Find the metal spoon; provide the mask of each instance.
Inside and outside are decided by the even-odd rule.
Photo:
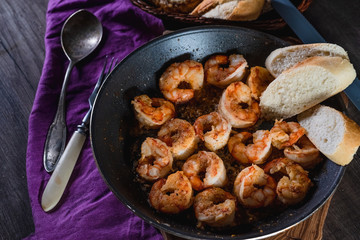
[[[101,22],[91,13],[85,10],[79,10],[71,15],[64,23],[61,33],[61,43],[64,53],[70,61],[65,76],[62,87],[57,110],[55,117],[48,131],[48,132],[45,144],[43,159],[44,167],[47,172],[52,172],[54,169],[64,150],[66,142],[66,122],[65,105],[66,89],[69,77],[74,65],[92,53],[101,41],[103,30]]]

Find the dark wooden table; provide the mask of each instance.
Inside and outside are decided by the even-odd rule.
[[[26,152],[28,128],[28,120],[41,72],[45,54],[44,36],[46,21],[45,16],[48,0],[34,0],[30,2],[22,0],[2,0],[0,6],[0,117],[1,134],[0,151],[1,160],[0,166],[0,239],[21,239],[34,231],[34,227],[27,189],[26,170]],[[350,58],[358,73],[360,73],[360,52],[358,47],[360,39],[360,1],[356,0],[339,1],[335,0],[314,0],[305,15],[309,20],[328,42],[336,43],[344,47],[349,53]],[[329,240],[348,239],[360,239],[360,162],[353,161],[347,168],[346,173],[332,199],[327,215],[323,230],[323,239]],[[292,34],[292,32],[286,27],[283,31],[273,33],[277,35]],[[360,124],[360,116],[354,116]]]

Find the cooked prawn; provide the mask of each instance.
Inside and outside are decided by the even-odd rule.
[[[276,196],[276,183],[274,179],[269,175],[265,174],[264,170],[256,165],[252,165],[242,170],[237,176],[234,183],[234,192],[237,198],[242,205],[249,208],[256,208],[265,207],[271,204],[274,200]]]
[[[165,71],[160,78],[159,85],[160,89],[163,94],[165,98],[177,104],[184,103],[188,101],[194,97],[194,92],[202,88],[204,79],[204,72],[202,64],[193,60],[187,60],[180,63],[174,63],[169,66]],[[186,83],[186,87],[185,85],[184,88],[180,88],[182,83]]]
[[[284,153],[285,157],[301,165],[303,168],[308,169],[314,168],[316,165],[322,161],[319,150],[315,147],[313,143],[308,139],[306,135],[303,135],[297,142],[297,143],[291,146],[284,149]]]
[[[164,142],[169,146],[174,158],[182,160],[185,159],[193,153],[197,147],[197,140],[194,128],[190,123],[184,120],[175,118],[165,123],[160,129],[158,133],[158,138]]]
[[[252,126],[256,123],[260,115],[260,110],[258,102],[254,101],[251,96],[251,91],[249,87],[245,84],[241,82],[234,82],[228,86],[221,96],[219,104],[219,112],[231,123],[232,127],[237,128],[244,128]]]
[[[166,180],[163,178],[154,183],[150,191],[149,195],[149,199],[151,206],[161,212],[172,214],[176,214],[190,207],[193,203],[193,192],[190,181],[188,179],[183,173],[182,171],[178,171],[168,176]]]
[[[226,170],[223,162],[221,158],[217,156],[214,152],[199,151],[197,154],[195,154],[188,158],[184,164],[182,169],[184,173],[189,179],[192,185],[193,189],[200,191],[206,188],[211,187],[223,187],[227,183],[227,179]],[[202,173],[205,173],[205,176],[202,180]]]
[[[252,134],[249,132],[241,132],[231,137],[230,138],[228,142],[228,149],[230,153],[236,160],[242,164],[249,164],[250,162],[246,154],[246,147],[245,142],[252,138]]]
[[[205,73],[205,78],[208,83],[214,85],[218,87],[225,87],[231,83],[237,81],[241,81],[246,73],[246,69],[248,65],[247,62],[243,56],[238,54],[233,54],[229,56],[223,55],[215,55],[209,58],[206,62],[204,67]]]
[[[286,158],[278,158],[266,164],[264,169],[266,173],[273,174],[277,172],[285,174],[279,181],[276,188],[277,195],[279,200],[286,205],[290,205],[298,203],[304,199],[311,185],[311,181],[308,177],[308,173],[298,164]]]
[[[272,149],[270,132],[267,130],[259,130],[252,134],[248,132],[242,132],[235,135],[230,138],[228,144],[228,148],[231,155],[238,161],[243,164],[253,163],[256,164],[261,164],[265,162],[271,153]],[[247,140],[252,139],[253,144],[246,145]]]
[[[201,140],[205,142],[205,146],[211,151],[215,151],[222,148],[226,145],[230,135],[231,129],[231,124],[217,112],[212,112],[208,114],[198,117],[194,123],[194,127],[196,134]],[[204,135],[204,131],[208,131],[205,133]]]
[[[151,98],[146,95],[141,95],[135,97],[133,101],[131,101],[134,107],[136,117],[142,126],[149,128],[158,128],[162,126],[165,122],[174,117],[175,113],[175,109],[172,103],[161,98]]]
[[[170,150],[166,144],[158,139],[148,137],[141,145],[141,157],[138,162],[136,170],[141,177],[149,181],[153,181],[163,177],[169,173],[172,168],[173,158]]]
[[[250,88],[251,90],[251,94],[254,99],[259,100],[262,93],[267,87],[274,79],[274,78],[267,69],[259,66],[255,66],[250,69],[250,73],[247,79],[247,84]]]
[[[215,227],[222,227],[231,225],[234,223],[236,206],[236,198],[232,194],[227,192],[220,188],[214,187],[213,188],[209,188],[197,194],[194,201],[194,205],[195,215],[198,221],[202,223],[203,222],[210,226]]]
[[[286,122],[282,120],[278,121],[279,120],[276,120],[274,125],[270,131],[273,146],[279,149],[283,149],[292,145],[296,143],[306,132],[306,130],[302,127],[301,127],[299,123],[295,122]]]

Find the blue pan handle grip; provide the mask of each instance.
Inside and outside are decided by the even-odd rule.
[[[301,39],[303,43],[322,43],[326,42],[325,40],[319,33],[289,0],[270,0],[273,7],[287,23],[297,36]],[[356,107],[360,112],[360,80],[356,77],[351,85],[347,87],[344,91],[350,100]]]

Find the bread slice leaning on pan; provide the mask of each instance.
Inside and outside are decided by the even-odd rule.
[[[305,128],[307,132],[306,134],[313,144],[327,157],[334,162],[340,165],[346,165],[352,161],[360,145],[360,127],[356,123],[340,112],[330,107],[321,105],[317,105],[298,115],[297,118],[301,126]]]
[[[268,120],[277,119],[285,119],[296,115],[306,110],[332,96],[342,91],[352,83],[356,77],[356,73],[352,64],[346,59],[340,57],[318,56],[314,56],[306,59],[281,73],[274,81],[272,81],[260,97],[260,106],[263,117]]]
[[[278,77],[284,70],[288,69],[298,63],[310,57],[317,56],[337,56],[349,60],[347,52],[341,47],[335,44],[327,43],[315,43],[313,44],[307,44],[295,45],[277,49],[270,53],[265,61],[265,65],[268,70],[274,77]]]

